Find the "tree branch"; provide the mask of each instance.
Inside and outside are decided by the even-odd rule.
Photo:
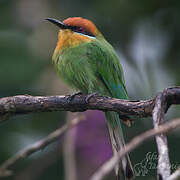
[[[34,112],[60,111],[65,111],[80,112],[85,111],[89,109],[95,110],[110,111],[114,111],[119,113],[122,115],[131,115],[140,117],[144,117],[151,116],[154,106],[155,100],[156,98],[144,101],[133,101],[123,100],[101,96],[96,95],[91,97],[88,103],[86,101],[88,95],[78,95],[73,98],[69,102],[69,96],[48,96],[46,97],[40,96],[20,95],[18,96],[6,97],[0,99],[0,116],[5,117],[17,114],[24,114]],[[166,103],[166,108],[165,106],[166,112],[171,104],[180,104],[180,87],[174,87],[172,88],[168,88],[163,91],[164,100]],[[1,122],[7,118],[1,118]]]
[[[101,179],[117,164],[120,158],[130,151],[131,151],[142,143],[147,139],[152,137],[158,135],[156,138],[158,147],[159,155],[162,159],[158,161],[159,165],[165,162],[169,165],[168,151],[166,137],[159,134],[165,133],[175,128],[180,125],[180,119],[158,126],[163,122],[164,116],[168,109],[172,104],[180,104],[180,87],[175,87],[171,88],[166,89],[156,97],[152,99],[144,101],[133,101],[123,100],[101,96],[94,95],[90,99],[88,103],[86,100],[89,95],[78,95],[70,100],[69,96],[49,96],[45,97],[41,96],[34,96],[24,95],[2,98],[0,100],[0,111],[1,123],[5,120],[3,117],[19,114],[25,114],[33,112],[61,111],[66,111],[79,112],[84,111],[90,109],[94,110],[111,111],[119,112],[121,116],[127,116],[134,115],[132,116],[142,117],[153,116],[154,123],[155,129],[150,130],[136,137],[120,152],[103,165],[98,172],[93,175],[92,180],[96,180]],[[50,134],[49,136],[19,152],[13,157],[6,161],[0,168],[0,176],[10,175],[12,172],[8,170],[8,168],[21,159],[28,156],[42,148],[46,146],[50,143],[56,140],[59,136],[61,134],[68,129],[79,122],[80,120],[76,119],[70,126],[66,125]],[[163,178],[162,173],[166,171],[166,177],[168,177],[170,171],[165,165],[162,169],[158,167],[158,172]],[[161,152],[162,149],[164,149],[165,153]],[[162,147],[159,146],[163,143]]]
[[[164,134],[169,132],[175,129],[176,128],[180,127],[180,119],[176,119],[159,126],[157,127],[159,128],[149,130],[142,134],[135,137],[127,144],[126,144],[125,148],[118,152],[116,156],[114,156],[111,158],[98,169],[90,179],[91,180],[100,180],[111,171],[112,171],[115,166],[120,160],[121,158],[129,152],[131,152],[131,151],[139,146],[145,141],[155,136],[160,134]]]
[[[169,159],[168,148],[167,138],[164,134],[160,134],[155,137],[156,139],[157,146],[158,150],[158,158],[157,175],[158,179],[164,180],[168,178],[170,175],[170,163]],[[156,98],[155,102],[155,106],[152,113],[154,128],[157,129],[159,128],[159,125],[164,123],[164,115],[166,103],[164,100],[164,96],[163,93],[159,93]]]
[[[82,115],[76,118],[75,118],[69,123],[56,130],[50,134],[46,137],[35,143],[30,145],[30,146],[20,151],[15,155],[4,162],[0,167],[0,177],[7,176],[13,175],[11,174],[14,173],[10,170],[7,170],[18,161],[25,158],[30,155],[42,149],[51,143],[57,140],[59,137],[61,135],[66,131],[71,128],[77,124],[81,121],[85,119]]]

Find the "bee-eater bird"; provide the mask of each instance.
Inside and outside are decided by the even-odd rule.
[[[60,28],[57,45],[54,52],[52,59],[54,64],[57,71],[65,82],[73,88],[83,93],[89,94],[96,93],[100,93],[101,95],[108,96],[121,99],[127,99],[128,97],[124,81],[123,72],[118,56],[115,51],[113,47],[107,42],[101,33],[93,23],[89,20],[79,17],[73,17],[67,19],[62,22],[58,20],[51,18],[46,19]],[[121,124],[118,113],[112,112],[105,112],[111,143],[113,153],[115,154],[123,148],[125,144],[122,131]],[[126,155],[115,168],[115,173],[119,180],[122,177],[122,179],[132,179],[133,175],[133,171],[131,163],[128,155]]]

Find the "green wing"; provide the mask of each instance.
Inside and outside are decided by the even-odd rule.
[[[91,52],[97,52],[91,54],[89,60],[96,59],[96,71],[98,79],[98,80],[102,82],[104,86],[112,97],[114,97],[122,99],[126,99],[128,98],[126,88],[125,89],[124,77],[122,67],[119,61],[119,59],[115,51],[111,45],[106,41],[105,40],[101,41],[98,40],[93,43],[91,43],[92,47]]]

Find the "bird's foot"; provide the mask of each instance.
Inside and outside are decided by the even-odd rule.
[[[84,94],[83,93],[79,91],[80,92],[76,92],[71,95],[69,95],[67,99],[68,103],[69,103],[76,97],[74,96],[80,95]]]
[[[86,103],[89,103],[89,100],[94,96],[101,95],[97,92],[87,95],[86,99],[85,100]]]
[[[123,122],[123,123],[129,127],[133,124],[135,120],[130,118],[131,117],[124,115],[120,115],[119,113],[119,117]]]

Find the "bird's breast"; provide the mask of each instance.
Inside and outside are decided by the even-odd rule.
[[[68,30],[60,30],[58,37],[58,41],[56,46],[55,51],[56,52],[64,51],[65,49],[70,48],[74,46],[78,46],[81,43],[87,42],[91,42],[92,40],[92,39],[88,37],[72,31],[67,29]]]

